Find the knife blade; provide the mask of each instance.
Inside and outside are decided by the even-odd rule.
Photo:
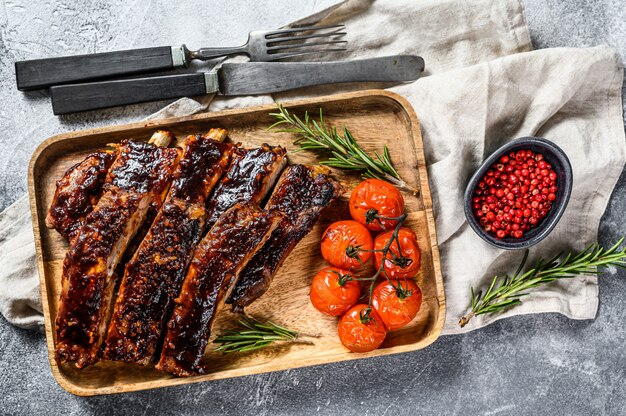
[[[218,69],[209,72],[96,82],[56,86],[50,88],[53,110],[56,115],[144,102],[216,93],[223,95],[255,95],[272,93],[316,85],[352,82],[405,82],[417,80],[424,69],[424,61],[421,57],[412,55],[391,56],[348,61],[314,62],[263,62],[229,63],[224,64]]]

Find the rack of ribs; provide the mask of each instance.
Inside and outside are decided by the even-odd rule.
[[[207,214],[205,208],[207,198],[229,164],[232,146],[221,142],[226,138],[226,130],[212,129],[206,136],[190,136],[185,140],[184,152],[175,171],[169,192],[146,236],[131,260],[127,263],[108,331],[104,358],[147,365],[153,359],[165,325],[171,314],[174,300],[178,294],[193,252],[203,233]]]
[[[208,216],[207,221],[207,227],[211,227],[224,212],[237,203],[253,202],[260,205],[287,163],[285,148],[279,146],[275,147],[264,144],[260,147],[253,149],[235,148],[230,165],[226,173],[217,186],[207,205]]]
[[[212,324],[218,310],[236,281],[239,274],[249,260],[267,240],[280,221],[280,213],[262,210],[255,204],[235,204],[220,217],[202,240],[197,248],[186,276],[179,296],[175,301],[176,305],[167,326],[161,356],[156,368],[180,376],[188,376],[205,372],[201,362],[210,335]]]
[[[64,261],[61,293],[56,322],[56,346],[55,357],[58,363],[72,363],[79,368],[95,363],[104,339],[114,297],[116,278],[114,272],[130,240],[144,221],[149,208],[159,206],[163,200],[171,181],[171,176],[180,156],[180,149],[160,147],[152,143],[124,140],[118,147],[118,154],[109,171],[103,187],[102,195],[92,212],[88,214],[72,240]],[[169,142],[169,136],[158,133],[150,141],[163,145]]]
[[[280,212],[284,215],[279,225],[267,242],[250,261],[242,272],[238,281],[229,298],[226,302],[232,305],[233,311],[242,312],[244,308],[266,292],[274,276],[284,261],[294,248],[311,230],[319,218],[323,210],[336,200],[343,191],[342,186],[328,176],[329,172],[327,168],[320,166],[291,165],[284,170],[265,208],[267,210]]]
[[[73,237],[85,218],[93,209],[100,197],[102,188],[109,170],[116,156],[114,151],[101,150],[90,154],[82,161],[68,169],[62,178],[56,182],[56,190],[50,207],[45,220],[46,226],[51,229],[55,229],[65,238],[69,240]]]

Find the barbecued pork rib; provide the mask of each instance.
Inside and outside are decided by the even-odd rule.
[[[254,254],[265,242],[280,220],[280,213],[261,210],[256,204],[236,204],[220,217],[201,242],[196,250],[168,325],[159,362],[155,368],[180,376],[187,376],[204,372],[201,362],[210,334],[212,323],[218,310],[234,284],[240,271]]]
[[[232,304],[233,311],[240,312],[247,306],[266,292],[274,276],[284,261],[299,241],[309,233],[319,218],[323,210],[336,200],[341,194],[343,190],[340,184],[328,176],[330,170],[321,166],[310,167],[302,165],[293,165],[287,167],[281,176],[265,208],[267,210],[278,211],[285,215],[279,225],[267,242],[250,261],[242,272],[238,281],[229,298],[226,302]]]
[[[260,204],[274,184],[286,164],[286,151],[282,146],[274,147],[264,144],[259,148],[251,149],[235,148],[230,165],[227,172],[216,187],[207,205],[208,216],[207,221],[207,227],[211,227],[224,212],[236,203],[252,202]]]
[[[105,355],[107,359],[138,363],[145,365],[152,361],[166,323],[170,316],[195,248],[202,236],[206,217],[205,202],[214,186],[228,166],[232,144],[219,143],[226,138],[226,130],[212,129],[207,136],[189,136],[185,142],[184,151],[177,168],[167,197],[160,209],[148,233],[126,267],[107,334]]]
[[[108,171],[116,156],[116,152],[103,150],[91,153],[84,160],[69,168],[61,179],[56,182],[56,190],[52,202],[45,220],[46,226],[51,229],[55,229],[65,238],[69,240],[73,237],[85,218],[93,209],[100,197],[102,188]]]
[[[117,150],[100,150],[90,154],[82,161],[73,166],[65,172],[64,176],[56,182],[56,189],[54,197],[45,220],[46,226],[51,229],[55,229],[64,237],[69,240],[73,237],[82,224],[83,220],[93,209],[102,195],[102,188],[110,168],[117,155]],[[166,131],[157,131],[152,135],[150,142],[157,146],[167,146],[173,139],[173,135]],[[117,144],[111,146],[117,149]]]
[[[148,232],[152,223],[153,222],[160,207],[156,204],[152,204],[146,215],[146,218],[129,243],[121,260],[116,271],[117,271],[119,276],[123,276],[125,265],[130,260]],[[171,132],[160,130],[153,133],[149,141],[149,142],[159,147],[166,147],[175,140],[175,136]],[[111,146],[117,146],[112,144]]]
[[[161,204],[170,183],[172,171],[176,168],[180,149],[157,147],[150,143],[130,141],[123,141],[118,147],[118,155],[110,169],[103,187],[103,194],[72,240],[63,265],[62,288],[56,322],[56,360],[60,363],[73,362],[78,369],[96,362],[105,334],[112,304],[116,280],[114,271],[130,240],[141,225],[150,206]]]

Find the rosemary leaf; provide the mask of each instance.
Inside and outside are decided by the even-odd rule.
[[[560,254],[547,261],[540,258],[532,268],[521,274],[528,256],[527,250],[517,270],[513,276],[507,275],[500,279],[495,276],[486,292],[475,292],[474,288],[470,288],[470,311],[460,319],[459,324],[462,328],[475,316],[483,314],[498,312],[510,307],[521,303],[520,299],[528,295],[527,290],[535,288],[558,279],[566,279],[585,274],[599,274],[598,268],[612,266],[626,268],[626,247],[619,248],[624,240],[623,236],[618,242],[608,249],[604,249],[597,244],[592,244],[582,251],[577,253]]]
[[[319,122],[310,118],[307,111],[302,119],[291,113],[279,103],[277,112],[269,113],[276,121],[267,129],[295,134],[299,136],[292,142],[302,150],[311,150],[328,154],[327,159],[320,162],[321,164],[345,170],[361,170],[363,178],[374,178],[388,181],[398,187],[409,191],[416,195],[419,191],[404,181],[393,166],[388,148],[384,145],[382,155],[376,152],[371,156],[361,148],[347,127],[343,127],[343,136],[334,128],[328,127],[325,123],[322,109],[320,107]]]
[[[237,322],[242,330],[228,330],[216,338],[214,342],[221,345],[214,350],[225,353],[238,352],[244,352],[259,349],[269,345],[275,342],[282,342],[306,344],[312,344],[312,342],[299,339],[305,335],[268,321],[263,323],[251,317],[245,316]]]

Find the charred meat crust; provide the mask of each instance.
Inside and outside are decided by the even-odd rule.
[[[299,241],[303,239],[311,230],[319,218],[323,210],[335,201],[341,194],[343,190],[340,184],[329,177],[327,169],[319,166],[309,167],[302,165],[293,165],[286,168],[281,176],[271,197],[266,206],[266,210],[279,211],[285,215],[268,241],[250,261],[242,272],[238,281],[227,302],[233,304],[233,311],[240,312],[247,306],[266,292],[274,276],[284,261]]]
[[[147,364],[153,359],[166,323],[172,312],[174,300],[178,294],[194,250],[202,235],[206,219],[205,200],[228,165],[232,146],[199,136],[190,136],[186,139],[184,152],[175,172],[169,193],[147,235],[126,268],[107,335],[105,354],[106,359]]]
[[[188,376],[204,372],[201,362],[210,334],[212,323],[220,306],[235,282],[239,273],[254,254],[265,242],[280,220],[280,213],[261,210],[256,204],[236,204],[222,215],[203,239],[196,250],[168,325],[160,360],[155,368],[180,376]]]
[[[189,136],[185,142],[185,148],[184,153],[174,174],[170,192],[171,197],[187,202],[204,206],[211,191],[229,164],[232,149],[232,145],[198,135],[196,136]],[[213,129],[208,135],[226,135],[226,131],[221,129]]]
[[[148,143],[125,141],[119,147],[119,153],[110,170],[103,188],[104,193],[92,212],[88,215],[72,241],[64,262],[62,288],[56,322],[56,360],[60,363],[73,362],[78,369],[96,362],[104,337],[113,299],[115,283],[114,271],[128,243],[143,221],[151,204],[160,204],[170,182],[172,171],[175,167],[179,156],[178,149],[158,148]]]
[[[179,156],[180,149],[158,147],[149,143],[130,140],[124,140],[119,146],[119,154],[109,172],[103,188],[105,192],[113,189],[121,189],[137,193],[151,193],[157,195],[163,195],[167,190],[172,179],[171,175]],[[154,201],[158,203],[158,198]]]
[[[102,188],[109,170],[116,156],[114,151],[98,151],[88,155],[84,160],[69,168],[61,179],[56,182],[56,190],[45,221],[47,228],[56,229],[65,239],[71,239],[81,225],[83,220],[93,209],[100,197]]]
[[[273,147],[264,143],[260,148],[251,149],[235,148],[230,165],[227,172],[216,187],[207,206],[208,217],[207,222],[208,227],[212,226],[225,211],[237,203],[252,202],[258,204],[262,202],[287,162],[286,151],[283,147]]]

